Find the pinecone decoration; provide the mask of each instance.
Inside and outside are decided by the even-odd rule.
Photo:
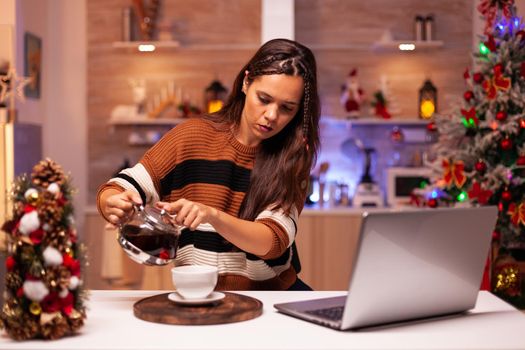
[[[18,273],[12,272],[10,272],[6,274],[5,280],[5,284],[8,289],[14,292],[16,292],[23,285],[23,281],[21,277]]]
[[[59,206],[57,202],[52,193],[48,192],[42,192],[42,200],[38,208],[39,217],[42,222],[48,224],[51,228],[55,228],[60,222],[62,218],[63,211],[63,207]]]
[[[44,283],[54,289],[59,291],[68,287],[71,274],[68,269],[61,266],[56,266],[54,267],[48,267],[45,275],[43,278]]]
[[[61,166],[52,160],[48,158],[46,158],[33,167],[33,171],[31,175],[32,181],[33,184],[41,187],[46,188],[52,183],[56,183],[60,185],[64,184],[66,178]]]
[[[11,338],[21,341],[30,339],[35,338],[39,331],[39,325],[35,318],[27,314],[22,314],[18,317],[9,317],[3,320],[3,324],[6,331]]]
[[[75,310],[73,310],[73,311],[69,317],[68,321],[72,332],[75,332],[83,326],[84,322],[84,320],[86,317],[85,313],[81,313]]]
[[[57,313],[57,315],[50,321],[46,323],[41,326],[41,330],[42,336],[46,339],[58,339],[62,337],[69,332],[69,326],[67,320],[63,317],[61,313]]]

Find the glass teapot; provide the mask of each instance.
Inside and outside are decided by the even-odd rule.
[[[165,210],[150,206],[135,205],[133,213],[128,220],[119,226],[118,241],[120,245],[131,259],[141,264],[161,266],[170,263],[175,259],[181,228],[175,224],[170,216]]]

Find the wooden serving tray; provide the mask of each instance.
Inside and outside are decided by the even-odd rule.
[[[151,322],[167,324],[182,325],[202,325],[221,324],[237,322],[253,319],[261,315],[263,305],[261,301],[252,297],[224,291],[225,297],[213,304],[196,306],[180,305],[168,299],[169,292],[145,298],[140,300],[134,304],[133,308],[135,316],[140,319]]]

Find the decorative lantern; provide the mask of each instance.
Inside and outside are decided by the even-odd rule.
[[[205,109],[207,113],[213,113],[219,111],[222,107],[225,101],[227,90],[218,80],[214,80],[205,90],[205,94],[204,98],[205,104]]]
[[[437,89],[428,78],[424,83],[422,87],[419,91],[419,117],[423,119],[430,119],[437,110]]]

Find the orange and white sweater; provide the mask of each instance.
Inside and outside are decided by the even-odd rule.
[[[219,131],[211,121],[195,118],[187,121],[170,130],[158,143],[148,150],[138,164],[122,171],[99,189],[99,194],[107,188],[130,189],[138,192],[144,203],[153,203],[159,200],[170,202],[182,198],[208,205],[237,217],[248,186],[256,152],[256,147],[248,147],[238,142],[230,130]],[[241,250],[225,239],[209,224],[202,224],[194,231],[183,229],[179,242],[179,247],[175,261],[175,265],[202,264],[218,266],[219,278],[217,289],[230,290],[285,290],[296,281],[296,273],[291,263],[293,252],[291,247],[296,235],[298,212],[303,206],[298,203],[289,216],[282,211],[269,208],[260,213],[254,221],[267,225],[272,230],[274,237],[271,250],[265,256],[256,256]]]

